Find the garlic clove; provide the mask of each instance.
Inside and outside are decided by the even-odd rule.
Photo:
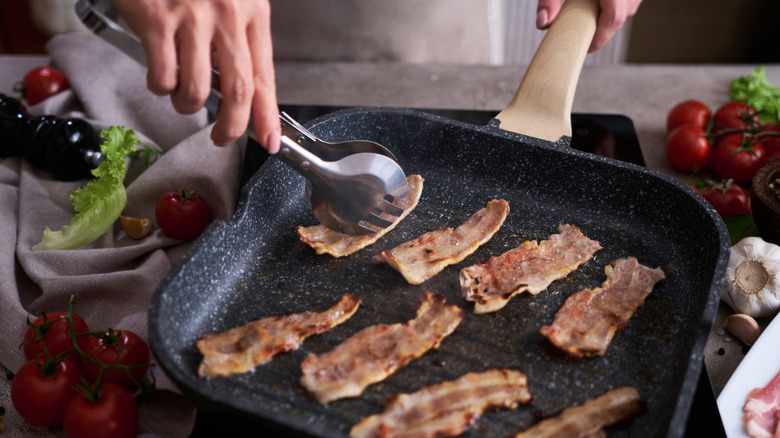
[[[118,220],[120,225],[129,237],[136,239],[141,239],[149,235],[152,229],[152,221],[147,218],[135,218],[122,216],[120,215]]]
[[[757,322],[750,316],[742,313],[729,315],[723,327],[747,345],[752,346],[761,334],[761,330]]]

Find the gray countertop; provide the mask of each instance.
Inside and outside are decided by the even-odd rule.
[[[329,64],[279,64],[276,68],[278,99],[281,104],[352,106],[380,106],[422,108],[502,110],[511,100],[525,70],[525,66],[459,66],[333,63]],[[583,68],[574,99],[572,111],[576,113],[623,114],[633,121],[647,167],[680,178],[686,176],[670,167],[664,155],[666,113],[677,102],[687,99],[698,99],[714,109],[728,100],[728,90],[732,79],[750,72],[755,65],[606,65]],[[741,343],[718,330],[729,311],[721,306],[705,354],[705,360],[715,395],[719,393],[744,355]],[[12,86],[32,67],[47,63],[47,57],[0,55],[0,93],[11,94]],[[9,387],[7,379],[0,377],[0,404],[5,407],[8,421],[12,407],[8,399]],[[780,84],[780,65],[767,66],[768,78],[775,84]],[[725,354],[716,354],[721,347],[727,347]]]

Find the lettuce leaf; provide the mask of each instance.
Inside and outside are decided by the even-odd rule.
[[[55,249],[75,249],[94,241],[110,229],[125,207],[127,198],[123,180],[126,174],[125,157],[135,150],[140,141],[134,131],[121,126],[113,126],[99,134],[105,140],[101,146],[101,152],[106,158],[92,173],[96,178],[71,193],[70,199],[75,211],[69,225],[64,225],[60,231],[53,231],[47,226],[44,231],[41,242],[32,247],[33,251]]]
[[[777,121],[777,113],[780,109],[780,89],[772,84],[768,79],[766,75],[765,67],[761,66],[753,70],[746,76],[742,76],[733,80],[729,92],[731,100],[748,103],[757,111],[761,123],[764,124]]]

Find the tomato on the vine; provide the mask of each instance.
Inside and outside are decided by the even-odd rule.
[[[31,326],[26,331],[24,337],[23,350],[26,358],[29,360],[43,354],[45,346],[50,356],[52,357],[74,348],[68,323],[65,318],[68,312],[63,311],[51,312],[53,313],[44,314],[33,321]],[[73,323],[76,333],[84,333],[89,331],[87,323],[78,314],[73,314]],[[78,336],[79,347],[83,347],[88,340],[88,335]],[[75,354],[68,354],[70,358]]]
[[[72,398],[65,407],[62,422],[63,428],[68,438],[131,438],[136,436],[139,418],[138,408],[132,395],[126,388],[105,381],[99,388],[88,388]]]
[[[208,225],[210,218],[210,210],[204,198],[194,191],[181,190],[167,192],[161,197],[156,205],[155,215],[158,225],[165,234],[177,239],[190,239],[200,234]]]
[[[109,329],[100,335],[91,337],[83,350],[87,355],[101,363],[109,365],[113,364],[132,366],[129,371],[138,382],[142,381],[147,371],[150,360],[150,352],[146,343],[140,336],[133,332],[125,330],[115,330]],[[111,382],[129,389],[138,387],[125,369],[111,368],[105,368],[102,373],[103,382]],[[82,358],[82,367],[86,376],[93,383],[100,373],[102,367]]]
[[[759,119],[755,110],[743,102],[730,101],[720,106],[715,112],[712,117],[713,130],[713,134],[717,135],[716,143],[723,134],[717,134],[723,130],[742,130],[755,128],[759,126]]]
[[[26,420],[34,425],[45,426],[54,426],[62,423],[63,413],[67,404],[77,393],[76,385],[81,384],[82,372],[74,360],[67,359],[60,361],[54,361],[41,356],[27,362],[17,371],[11,383],[11,400],[16,411]]]
[[[23,93],[28,105],[34,105],[44,100],[69,88],[69,85],[64,75],[54,67],[43,66],[34,68],[25,74],[18,89]]]
[[[711,185],[702,192],[703,197],[713,206],[720,216],[724,217],[732,215],[747,215],[751,214],[750,198],[746,190],[737,184],[733,184],[731,180],[727,180],[719,184]]]
[[[767,156],[780,152],[780,126],[776,123],[772,123],[770,124],[762,125],[759,129],[759,134],[756,135],[763,145]]]
[[[675,105],[669,112],[667,116],[666,126],[667,132],[671,132],[675,128],[682,125],[695,125],[704,128],[707,124],[711,115],[711,111],[709,107],[700,101],[694,100],[686,100]]]
[[[716,174],[724,179],[731,179],[738,184],[745,183],[751,180],[756,171],[764,164],[765,152],[763,145],[756,142],[755,138],[748,134],[742,133],[732,133],[726,135],[717,142],[712,157],[712,167]]]
[[[687,172],[692,172],[706,168],[710,162],[712,153],[712,147],[703,128],[698,126],[689,124],[676,127],[668,136],[665,147],[667,158],[672,165],[679,170]]]

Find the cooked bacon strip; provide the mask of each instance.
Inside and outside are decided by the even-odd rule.
[[[491,200],[486,207],[478,211],[465,222],[454,230],[448,227],[429,232],[389,250],[383,251],[372,259],[377,263],[387,263],[402,274],[405,279],[411,284],[420,284],[437,274],[447,266],[458,263],[464,259],[492,237],[502,225],[509,212],[509,204],[504,200]]]
[[[655,283],[665,278],[664,272],[659,268],[652,269],[639,264],[636,258],[630,257],[614,261],[604,268],[607,278],[600,288],[582,290],[568,297],[561,309],[557,312],[552,326],[543,326],[540,330],[552,343],[572,357],[579,358],[587,356],[600,356],[605,353],[617,329],[626,326],[630,318],[651,292]]]
[[[780,373],[778,373],[766,386],[752,389],[747,396],[745,404],[743,408],[743,419],[745,426],[745,432],[751,437],[757,438],[762,437],[780,437]]]
[[[369,235],[353,235],[343,234],[332,230],[323,225],[318,225],[308,227],[298,226],[297,231],[300,241],[313,248],[318,255],[327,253],[336,258],[352,254],[374,243],[391,230],[417,206],[421,195],[424,179],[418,175],[411,175],[407,177],[408,193],[403,213],[387,227]]]
[[[460,283],[463,296],[466,300],[475,302],[474,312],[478,314],[493,312],[503,308],[512,297],[522,292],[528,292],[534,295],[544,290],[554,281],[565,277],[571,272],[591,258],[596,251],[602,248],[599,243],[584,236],[577,226],[561,224],[558,232],[539,244],[535,241],[526,241],[516,248],[461,270],[460,275]]]
[[[546,419],[520,433],[516,434],[513,438],[543,438],[550,437],[585,438],[605,436],[603,429],[619,422],[627,420],[640,412],[645,407],[636,389],[632,387],[623,387],[613,389],[598,397],[589,400],[578,406],[567,408],[557,416]]]
[[[368,385],[381,381],[429,350],[437,348],[445,337],[452,333],[462,320],[463,312],[456,305],[445,305],[445,298],[427,291],[418,309],[416,318],[404,324],[378,325],[368,327],[360,331],[332,350],[321,355],[309,354],[301,364],[302,374],[300,382],[316,401],[323,404],[338,399],[360,395]]]
[[[310,312],[272,316],[252,322],[219,334],[206,334],[196,345],[204,357],[198,369],[198,376],[203,377],[223,376],[246,372],[265,362],[278,353],[294,351],[304,339],[311,335],[323,333],[349,319],[357,310],[362,300],[358,295],[344,295],[337,304],[322,313]]]
[[[453,436],[462,434],[468,426],[474,425],[488,407],[500,407],[513,410],[519,403],[526,404],[532,399],[525,375],[519,371],[502,368],[495,368],[479,373],[468,373],[454,380],[428,386],[410,394],[399,394],[388,399],[383,413],[365,418],[351,429],[350,434],[351,438],[388,437],[414,437],[419,438]]]

